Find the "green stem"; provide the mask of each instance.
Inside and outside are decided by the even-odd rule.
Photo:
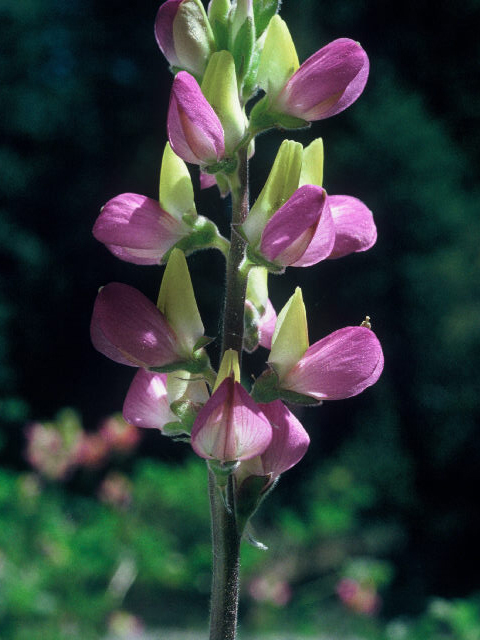
[[[229,474],[223,494],[219,489],[215,476],[209,469],[209,491],[212,527],[213,565],[210,629],[210,640],[235,640],[236,636],[239,591],[240,543],[241,538],[237,521],[234,480],[233,476]],[[237,171],[231,178],[232,208],[231,239],[226,268],[226,288],[222,348],[222,355],[228,349],[235,349],[241,359],[243,345],[245,296],[248,277],[248,271],[239,268],[245,260],[246,242],[237,230],[247,217],[249,208],[247,147],[238,152],[239,161]]]

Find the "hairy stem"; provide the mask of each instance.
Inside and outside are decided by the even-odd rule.
[[[220,492],[214,474],[209,470],[209,490],[212,525],[213,569],[210,628],[210,640],[235,640],[236,636],[239,587],[239,565],[240,537],[237,526],[234,501],[233,477],[229,476],[224,496]]]
[[[245,255],[246,243],[238,231],[239,226],[244,222],[248,214],[249,208],[248,170],[247,149],[245,148],[239,151],[239,165],[235,178],[232,182],[232,206],[231,241],[226,270],[226,292],[224,314],[222,353],[228,349],[236,350],[241,361],[243,343],[244,321],[244,312],[245,296],[248,276],[239,269]]]
[[[221,491],[218,486],[215,475],[209,469],[209,490],[212,526],[213,566],[210,629],[210,640],[235,640],[236,636],[239,589],[240,543],[241,536],[238,527],[235,504],[234,479],[232,475],[228,475],[227,486]],[[226,287],[222,347],[222,356],[226,349],[234,349],[238,354],[241,363],[244,327],[244,309],[248,272],[239,268],[245,257],[246,243],[238,232],[238,228],[248,216],[249,206],[248,170],[247,147],[239,150],[239,166],[231,181],[232,205],[231,239],[226,268]]]

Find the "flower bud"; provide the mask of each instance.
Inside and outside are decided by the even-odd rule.
[[[167,122],[167,128],[170,144],[174,152],[184,160],[193,164],[206,165],[214,164],[223,159],[225,152],[224,132],[220,121],[212,108],[204,96],[195,78],[186,72],[181,71],[174,79],[170,99]]]
[[[313,121],[328,118],[344,110],[358,98],[364,89],[369,74],[369,63],[367,55],[360,45],[355,41],[345,38],[340,38],[330,43],[315,53],[306,61],[300,67],[291,77],[275,99],[271,109],[307,121]]]
[[[184,69],[200,79],[204,72],[210,56],[215,50],[215,43],[213,33],[201,0],[168,0],[159,7],[155,22],[155,36],[160,49],[174,69]]]

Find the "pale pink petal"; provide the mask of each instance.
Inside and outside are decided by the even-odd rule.
[[[333,400],[346,398],[356,395],[377,381],[383,369],[384,360],[381,346],[375,334],[369,329],[365,327],[346,327],[331,334],[309,347],[305,354],[295,366],[281,381],[282,388],[315,398],[319,400],[328,399]]]
[[[184,0],[168,0],[160,6],[156,16],[154,30],[157,43],[159,47],[171,66],[181,66],[175,52],[175,47],[173,35],[173,22],[177,13],[179,6]]]
[[[302,64],[285,85],[275,102],[275,108],[284,113],[309,121],[318,120],[330,117],[344,110],[358,98],[364,89],[369,74],[369,63],[367,55],[360,45],[351,39],[341,38],[330,43],[318,51]]]
[[[178,421],[178,418],[171,412],[168,398],[166,385],[167,381],[167,374],[157,373],[139,369],[132,381],[126,396],[123,407],[123,416],[126,421],[131,424],[139,427],[152,428],[157,428],[161,430],[163,426],[169,422]]]
[[[315,264],[331,256],[331,252],[335,242],[335,235],[336,231],[329,204],[328,196],[322,211],[322,213],[312,238],[304,253],[291,265],[297,267],[307,267]]]
[[[271,343],[277,319],[277,315],[270,299],[267,299],[265,310],[258,323],[258,328],[259,344],[267,349],[271,349]]]
[[[195,78],[185,71],[180,71],[174,79],[171,93],[167,123],[167,130],[170,143],[175,153],[185,161],[195,164],[214,164],[223,158],[225,152],[224,133],[221,123],[211,106],[203,95]]]
[[[270,443],[272,436],[271,426],[261,411],[241,385],[230,378],[226,378],[198,414],[192,429],[192,447],[199,456],[208,459],[215,459],[223,461],[246,460],[262,453]]]
[[[363,202],[354,197],[341,195],[329,196],[328,199],[335,227],[335,243],[329,258],[339,258],[354,252],[359,252],[367,250],[375,244],[377,237],[377,232],[372,213]]]
[[[269,260],[285,266],[296,264],[298,266],[307,266],[301,264],[301,259],[315,236],[322,217],[326,202],[326,192],[320,187],[312,185],[304,185],[295,191],[291,197],[272,217],[268,222],[262,234],[260,249],[263,255]],[[329,255],[334,242],[333,225],[331,225],[332,229],[331,237],[326,237],[327,243],[323,246],[318,245],[316,255],[316,263]],[[321,234],[324,238],[328,225],[328,219],[321,227]],[[331,217],[327,206],[326,217]]]
[[[272,439],[270,444],[261,456],[264,475],[272,474],[272,480],[285,471],[297,464],[304,457],[310,442],[310,438],[298,419],[287,408],[279,399],[271,403],[258,405],[272,426]]]
[[[112,253],[121,259],[138,264],[158,264],[166,252],[180,240],[188,234],[188,229],[179,221],[161,208],[157,201],[142,195],[131,193],[126,193],[115,197],[105,204],[93,228],[93,234],[96,239],[105,244]]]
[[[110,283],[100,290],[95,301],[91,324],[91,337],[94,347],[112,360],[132,366],[149,367],[162,366],[173,363],[181,359],[179,348],[175,334],[157,307],[135,288],[119,283]]]

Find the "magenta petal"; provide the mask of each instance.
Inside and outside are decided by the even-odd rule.
[[[170,144],[175,153],[185,161],[195,164],[214,164],[223,158],[225,152],[224,133],[221,123],[211,106],[203,95],[195,78],[185,71],[181,71],[176,76],[173,83],[170,100],[167,123],[167,128]]]
[[[230,378],[226,378],[200,411],[197,416],[194,423],[191,436],[192,447],[199,456],[208,459],[214,459],[223,461],[246,460],[259,455],[266,449],[272,439],[272,429],[269,423],[261,411],[241,385]]]
[[[331,256],[331,252],[335,242],[335,235],[336,231],[329,204],[328,196],[323,208],[322,213],[310,242],[304,253],[291,265],[297,267],[307,267],[315,264]]]
[[[147,367],[164,366],[183,359],[179,352],[175,334],[157,307],[135,288],[119,283],[110,283],[100,290],[95,301],[91,324],[91,339],[95,348],[114,361],[133,366]]]
[[[330,117],[344,110],[358,98],[364,89],[369,74],[369,61],[366,53],[358,43],[350,39],[342,38],[330,43],[318,51],[305,61],[289,80],[278,96],[275,107],[280,111],[302,119],[312,121]]]
[[[138,427],[157,428],[161,430],[163,426],[169,422],[178,421],[177,417],[171,412],[166,388],[167,380],[167,374],[157,373],[139,369],[132,382],[126,396],[123,407],[123,417],[129,423]]]
[[[160,6],[156,16],[154,30],[157,43],[159,47],[171,66],[181,66],[175,52],[175,48],[173,36],[173,22],[177,13],[179,6],[184,0],[168,0]]]
[[[325,210],[325,218],[320,231],[324,244],[319,243],[316,252],[308,264],[312,264],[321,260],[328,256],[334,243],[334,232],[333,223],[329,224],[330,212],[326,206],[326,192],[320,187],[312,185],[304,185],[295,191],[291,197],[272,217],[268,222],[262,234],[260,249],[263,255],[269,260],[285,266],[291,265],[304,266],[301,262],[302,257],[308,249],[312,240],[317,234],[317,228],[321,222]],[[329,225],[331,228],[330,235],[328,231]]]
[[[310,438],[298,419],[287,408],[280,400],[265,404],[258,405],[272,426],[272,439],[270,444],[261,456],[263,471],[263,475],[272,474],[272,479],[294,466],[303,458],[309,446]]]
[[[96,239],[105,244],[112,253],[121,259],[138,264],[158,264],[166,252],[188,233],[186,227],[174,217],[162,209],[157,201],[142,195],[131,193],[126,193],[115,197],[106,203],[97,219],[93,228],[93,234]]]
[[[372,213],[365,204],[356,198],[349,196],[338,195],[327,197],[330,207],[335,227],[335,243],[329,258],[339,258],[354,252],[359,252],[367,250],[375,244],[377,237],[377,232]]]
[[[277,315],[270,299],[267,299],[265,310],[258,323],[259,344],[267,349],[271,349],[271,343],[277,319]]]
[[[377,381],[383,369],[384,362],[382,349],[377,337],[370,329],[363,327],[346,327],[331,334],[309,347],[304,355],[291,371],[281,381],[281,386],[286,389],[315,398],[319,400],[326,399],[334,400],[346,398],[356,395]]]

